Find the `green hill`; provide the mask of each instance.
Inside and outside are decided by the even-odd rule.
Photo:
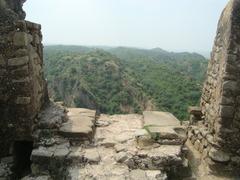
[[[168,52],[158,48],[149,50],[143,49],[119,47],[117,48],[99,48],[79,46],[47,46],[45,49],[45,71],[49,84],[50,95],[56,100],[62,100],[69,106],[80,107],[95,108],[104,113],[114,114],[115,113],[125,113],[140,112],[146,109],[168,111],[173,113],[180,119],[186,119],[187,115],[187,107],[198,103],[200,97],[202,85],[207,65],[207,60],[201,55],[194,53],[178,53]]]
[[[62,49],[50,47],[45,47],[45,71],[48,82],[50,96],[57,101],[64,101],[67,106],[91,108],[95,108],[104,113],[114,114],[115,113],[139,113],[142,109],[146,109],[151,103],[149,99],[145,94],[141,86],[139,86],[137,81],[126,72],[119,59],[107,52],[100,50],[93,50],[90,53],[87,48],[83,53],[82,48],[77,52],[70,47],[70,49],[66,48]]]
[[[193,105],[197,105],[199,101],[201,93],[202,85],[204,78],[207,66],[207,60],[202,56],[198,54],[194,53],[178,53],[168,52],[163,50],[159,48],[148,50],[143,49],[129,48],[120,47],[118,48],[110,49],[109,52],[121,58],[123,62],[125,67],[127,67],[129,73],[139,81],[143,85],[143,89],[146,94],[152,98],[157,110],[168,111],[176,115],[180,119],[187,119],[187,110],[188,106]]]

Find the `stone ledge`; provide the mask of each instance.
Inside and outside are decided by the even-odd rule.
[[[144,126],[180,126],[180,121],[174,116],[171,113],[167,112],[151,111],[145,111],[143,112],[144,120]]]
[[[85,109],[81,108],[69,108],[68,110],[69,112],[67,113],[68,119],[68,120],[66,123],[62,124],[62,126],[59,131],[60,134],[65,137],[70,138],[78,139],[87,140],[91,141],[93,137],[94,133],[95,124],[96,120],[96,111],[92,110]]]
[[[39,24],[28,21],[25,21],[27,26],[27,28],[34,30],[41,30],[41,25]]]

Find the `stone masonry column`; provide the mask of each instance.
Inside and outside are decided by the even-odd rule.
[[[42,106],[48,99],[46,84],[43,74],[43,59],[41,26],[24,20],[25,14],[22,8],[23,0],[0,0],[0,128],[0,144],[2,148],[0,150],[0,157],[9,153],[9,147],[13,141],[21,141],[32,140],[32,131],[34,127],[34,121]]]

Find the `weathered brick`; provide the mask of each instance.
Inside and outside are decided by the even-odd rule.
[[[15,53],[16,56],[19,57],[25,56],[28,55],[28,50],[26,49],[18,49]]]
[[[239,89],[237,87],[237,82],[236,81],[228,80],[230,81],[225,81],[223,84],[223,90],[237,91],[235,90]]]
[[[17,97],[16,101],[14,102],[17,104],[25,105],[30,103],[31,102],[31,98],[29,97]]]
[[[8,60],[8,66],[19,66],[27,64],[29,61],[29,57],[28,56],[24,56],[24,57],[13,58]]]
[[[16,32],[13,37],[13,44],[16,46],[27,46],[29,41],[28,34],[24,32]]]
[[[29,77],[25,77],[27,78],[17,79],[13,79],[12,82],[15,83],[26,83],[30,82],[30,81]]]
[[[233,118],[234,116],[234,114],[235,110],[233,106],[227,106],[221,105],[220,108],[220,117],[229,118]]]

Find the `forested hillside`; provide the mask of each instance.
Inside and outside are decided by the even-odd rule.
[[[186,113],[188,105],[196,105],[200,99],[201,87],[206,69],[207,61],[204,57],[198,54],[184,53],[171,53],[158,48],[149,50],[130,48],[97,48],[78,46],[47,46],[44,51],[45,59],[45,73],[48,80],[48,85],[51,97],[58,101],[63,101],[69,106],[93,108],[97,108],[100,112],[112,114],[117,113],[139,113],[145,109],[169,111],[176,115],[180,119],[186,119],[187,113]]]
[[[90,53],[87,48],[79,48],[79,52],[75,52],[72,47],[66,48],[59,47],[55,49],[52,47],[46,47],[45,52],[45,70],[48,81],[49,90],[51,97],[57,101],[64,101],[67,106],[91,108],[97,108],[101,112],[113,114],[116,113],[139,113],[143,109],[151,108],[151,103],[149,99],[145,94],[141,86],[139,86],[137,80],[130,76],[126,71],[118,58],[105,51],[99,50],[92,50]]]
[[[167,111],[171,112],[181,119],[185,119],[187,115],[187,110],[188,106],[193,105],[197,105],[199,101],[201,93],[202,85],[204,78],[207,66],[207,60],[202,56],[198,54],[194,53],[171,53],[158,48],[150,50],[146,50],[131,48],[123,48],[118,48],[110,49],[109,51],[117,56],[122,59],[122,61],[130,74],[140,81],[143,86],[144,92],[152,98],[157,110]]]

